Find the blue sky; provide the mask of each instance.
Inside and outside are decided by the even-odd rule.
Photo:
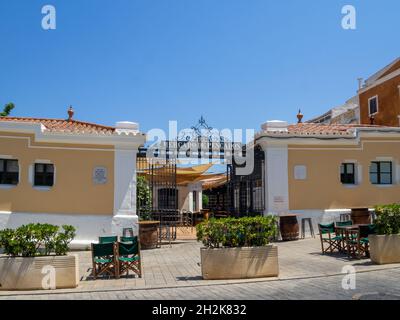
[[[295,123],[297,110],[301,107],[306,119],[324,112],[355,94],[358,77],[367,77],[400,55],[400,43],[398,39],[400,2],[396,0],[377,1],[263,0],[82,0],[12,1],[0,0],[0,106],[11,101],[17,104],[13,114],[19,116],[65,118],[68,105],[73,104],[77,119],[111,125],[120,120],[138,121],[144,131],[154,128],[166,128],[169,120],[177,120],[181,128],[195,124],[202,114],[210,125],[219,128],[258,128],[265,120],[280,119]],[[57,12],[57,30],[44,31],[41,27],[41,7],[46,4],[55,5]],[[353,4],[357,10],[357,30],[342,30],[341,25],[341,7],[346,4]]]

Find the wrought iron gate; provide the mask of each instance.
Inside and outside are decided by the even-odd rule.
[[[176,228],[180,221],[180,215],[178,211],[178,192],[176,180],[176,159],[163,159],[155,157],[147,157],[147,148],[140,148],[137,158],[137,174],[138,184],[146,184],[141,187],[141,192],[138,191],[137,198],[137,212],[139,217],[160,221],[159,236],[160,240],[168,239],[176,240]],[[147,196],[142,197],[143,189],[146,189]]]
[[[240,165],[235,162],[235,161],[227,167],[229,182],[228,180],[227,188],[228,196],[230,200],[230,213],[236,216],[255,215],[259,215],[263,214],[265,206],[265,189],[264,184],[265,156],[263,151],[258,145],[254,149],[254,168],[252,173],[247,175],[239,175],[237,169],[244,166],[246,164]]]
[[[148,197],[142,197],[138,191],[137,206],[138,215],[142,217],[147,216],[155,220],[159,220],[162,225],[172,227],[172,240],[176,238],[176,226],[184,223],[184,218],[178,209],[179,193],[177,186],[177,163],[180,156],[188,152],[185,147],[190,147],[192,156],[204,159],[224,159],[226,152],[233,154],[235,150],[246,150],[241,143],[234,143],[227,141],[221,136],[212,138],[199,129],[204,129],[210,133],[213,129],[205,123],[205,119],[201,118],[198,125],[193,127],[193,135],[182,136],[174,141],[161,141],[163,148],[157,149],[154,155],[148,156],[146,147],[139,149],[137,160],[137,170],[138,182],[146,185],[145,190]],[[239,165],[234,158],[227,165],[227,184],[218,188],[215,200],[219,207],[223,206],[222,210],[236,216],[263,214],[265,203],[264,173],[265,167],[265,158],[264,153],[258,145],[251,150],[254,154],[254,169],[252,173],[245,175],[238,174],[238,169],[246,164]],[[205,143],[205,150],[197,149],[200,143]],[[170,238],[171,234],[161,235]]]

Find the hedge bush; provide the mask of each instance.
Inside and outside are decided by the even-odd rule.
[[[375,206],[375,212],[377,217],[374,223],[376,225],[376,229],[378,234],[383,235],[400,234],[400,204],[392,204],[388,205]]]
[[[277,235],[277,217],[273,216],[268,216],[264,217],[260,216],[258,217],[228,218],[218,219],[211,219],[201,223],[196,226],[197,232],[197,240],[202,242],[206,248],[235,247],[246,247],[265,246]]]
[[[62,232],[59,226],[48,224],[31,223],[31,224],[24,225],[16,229],[8,229],[0,230],[0,248],[4,248],[4,253],[10,256],[16,257],[17,256],[29,257],[43,255],[49,255],[53,254],[58,255],[66,255],[69,250],[68,246],[75,236],[75,227],[68,225],[62,225]]]

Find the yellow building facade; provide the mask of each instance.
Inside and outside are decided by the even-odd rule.
[[[353,208],[371,208],[376,205],[400,202],[400,131],[398,127],[387,127],[368,125],[331,125],[311,123],[302,123],[290,125],[283,121],[269,121],[262,126],[262,130],[256,135],[256,143],[262,147],[265,153],[265,214],[297,213],[301,217],[312,217],[318,222],[338,217],[340,213],[348,212]]]
[[[117,234],[125,227],[132,227],[137,233],[136,196],[136,156],[138,147],[145,142],[145,135],[141,134],[136,123],[128,122],[118,122],[114,128],[74,120],[21,118],[6,117],[0,119],[0,228],[14,227],[31,222],[42,222],[58,224],[73,224],[77,229],[77,236],[74,244],[81,246],[88,244],[99,236],[112,233]]]

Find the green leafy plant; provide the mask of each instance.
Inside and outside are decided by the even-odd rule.
[[[137,195],[138,213],[140,221],[151,220],[151,208],[152,194],[148,183],[144,175],[138,175],[137,178]]]
[[[375,212],[377,217],[375,221],[376,230],[378,234],[383,235],[400,234],[400,204],[391,204],[387,205],[375,206]]]
[[[202,196],[202,204],[203,208],[207,208],[209,204],[209,196],[203,193]]]
[[[4,106],[3,112],[0,112],[0,116],[3,117],[9,116],[11,112],[15,107],[16,106],[12,103],[9,103]]]
[[[236,218],[210,219],[196,226],[197,232],[197,240],[202,241],[205,247],[209,248],[232,247],[244,247],[265,246],[277,235],[277,218],[271,215],[269,216],[250,217]]]
[[[61,232],[57,233],[54,239],[54,250],[56,255],[65,255],[69,251],[69,247],[68,246],[75,236],[75,231],[76,231],[74,227],[70,225],[63,225],[62,228],[63,228],[63,232]]]
[[[16,228],[18,229],[5,229],[0,231],[0,247],[4,249],[4,253],[10,256],[18,256],[29,257],[41,255],[50,255],[54,253],[57,255],[65,255],[68,251],[68,244],[72,241],[75,236],[75,227],[68,225],[63,225],[61,232],[59,227],[49,224],[32,223]]]

